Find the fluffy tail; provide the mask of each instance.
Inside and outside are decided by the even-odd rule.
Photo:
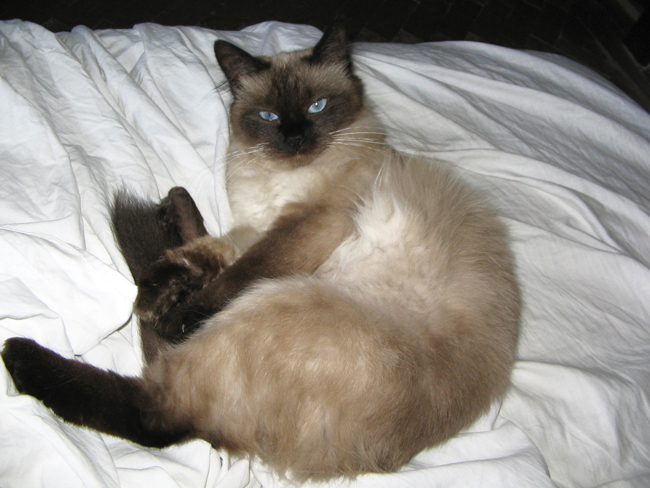
[[[155,414],[141,379],[121,376],[74,360],[66,359],[28,339],[12,338],[5,343],[2,358],[18,390],[40,400],[60,417],[69,422],[130,440],[144,446],[160,448],[192,438],[191,429],[181,426],[165,427],[155,426],[154,418]]]
[[[139,285],[145,270],[162,257],[167,249],[173,249],[207,234],[201,214],[187,191],[179,186],[170,190],[166,198],[157,204],[143,200],[125,189],[120,190],[115,196],[111,212],[111,218],[115,236],[121,251],[125,258],[137,285]]]

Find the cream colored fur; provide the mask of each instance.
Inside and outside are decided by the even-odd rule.
[[[308,163],[294,166],[277,161],[261,147],[253,147],[237,129],[237,113],[233,113],[234,132],[229,155],[228,190],[237,228],[227,237],[240,255],[267,232],[281,216],[316,208],[331,209],[336,221],[349,221],[340,233],[329,228],[316,228],[305,241],[308,250],[335,249],[323,255],[314,271],[260,280],[203,325],[199,332],[180,345],[167,348],[144,374],[166,420],[188,422],[202,437],[217,446],[254,454],[281,472],[300,480],[398,469],[420,450],[438,444],[468,426],[506,391],[517,340],[519,297],[504,227],[484,199],[436,162],[398,154],[387,145],[374,117],[364,108],[353,123],[329,137],[327,147]],[[264,79],[258,78],[248,89],[264,89]],[[319,247],[318,242],[337,239],[333,245]]]

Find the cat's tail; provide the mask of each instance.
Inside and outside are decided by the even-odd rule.
[[[202,217],[192,198],[184,188],[176,187],[170,190],[167,196],[158,204],[144,200],[124,188],[116,193],[111,210],[111,219],[116,240],[134,278],[135,282],[139,285],[145,270],[162,257],[167,249],[173,249],[207,234]]]
[[[59,416],[69,422],[130,440],[144,446],[160,448],[194,438],[190,427],[177,424],[161,426],[156,417],[155,407],[147,394],[144,381],[139,378],[122,376],[75,360],[65,358],[29,339],[13,338],[6,341],[2,354],[2,358],[18,390],[39,399]]]

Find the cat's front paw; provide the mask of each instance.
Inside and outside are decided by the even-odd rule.
[[[209,237],[203,237],[181,247],[167,251],[165,257],[152,265],[144,274],[139,286],[139,291],[134,310],[144,325],[155,330],[166,340],[183,336],[195,329],[198,322],[206,318],[203,312],[196,312],[192,304],[192,296],[214,280],[234,260],[234,251],[220,240]]]
[[[135,304],[134,310],[141,320],[151,323],[155,326],[163,316],[180,303],[183,303],[192,292],[203,287],[203,270],[163,258],[148,268],[140,281],[138,293]]]

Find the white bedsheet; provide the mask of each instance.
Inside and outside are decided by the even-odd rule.
[[[509,224],[526,308],[512,388],[505,400],[468,430],[441,446],[422,453],[398,474],[362,476],[355,481],[334,480],[331,486],[370,487],[650,487],[650,116],[621,92],[589,70],[560,57],[466,42],[415,45],[359,44],[355,49],[355,62],[375,108],[399,149],[429,154],[458,167],[461,174],[488,194]],[[177,184],[189,188],[214,235],[227,230],[231,223],[225,192],[223,158],[228,141],[227,108],[230,96],[212,52],[212,42],[218,37],[233,41],[253,53],[264,54],[310,46],[321,34],[311,27],[266,22],[237,33],[144,24],[129,30],[92,31],[83,27],[55,35],[32,23],[0,22],[0,342],[12,336],[27,336],[66,355],[127,374],[137,374],[141,366],[138,335],[130,313],[136,290],[111,235],[106,207],[114,190],[125,184],[156,200]],[[201,487],[288,486],[255,461],[231,459],[201,440],[163,450],[146,449],[116,438],[64,424],[33,398],[17,395],[6,370],[0,368],[0,487]]]

